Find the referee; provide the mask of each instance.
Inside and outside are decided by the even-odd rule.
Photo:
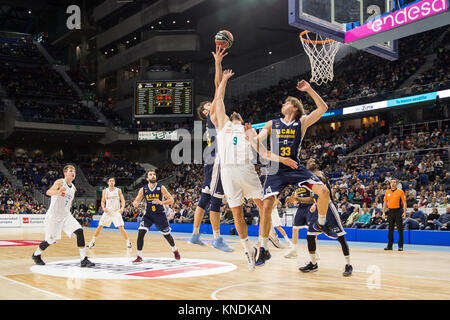
[[[398,250],[403,252],[403,219],[406,218],[406,199],[403,191],[397,188],[398,181],[396,179],[392,179],[390,183],[391,189],[386,191],[384,198],[382,219],[386,219],[386,210],[388,213],[387,219],[388,223],[388,246],[383,250],[392,250],[394,239],[394,228],[396,224],[399,235],[398,244]]]

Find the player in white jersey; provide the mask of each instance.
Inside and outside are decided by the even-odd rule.
[[[51,202],[45,218],[45,240],[41,243],[32,256],[35,263],[39,265],[46,265],[41,257],[42,252],[61,238],[62,230],[70,239],[74,233],[77,238],[77,244],[81,259],[81,267],[92,267],[96,265],[88,259],[85,253],[85,240],[83,230],[81,226],[78,222],[72,215],[70,211],[76,190],[73,181],[76,175],[76,171],[74,165],[67,165],[63,168],[64,178],[56,180],[46,194],[51,197]]]
[[[223,188],[228,204],[232,211],[233,216],[236,229],[240,237],[248,262],[249,270],[254,270],[255,262],[257,252],[256,248],[252,248],[248,240],[248,232],[247,225],[244,219],[243,207],[244,199],[253,199],[261,213],[262,207],[263,190],[258,176],[254,166],[255,165],[252,149],[252,145],[247,140],[243,121],[241,116],[235,112],[229,117],[226,115],[224,102],[224,98],[226,85],[229,79],[234,73],[230,70],[224,70],[222,79],[216,91],[214,99],[210,111],[211,118],[217,130],[217,147],[220,164],[220,171]],[[265,152],[261,151],[261,155],[275,161],[284,163],[288,166],[292,166],[297,167],[297,163],[290,159],[276,156],[264,148]]]
[[[122,216],[124,210],[125,204],[125,200],[122,193],[121,189],[115,187],[115,177],[110,177],[107,182],[109,187],[102,191],[102,196],[101,205],[103,213],[98,226],[90,242],[87,247],[91,248],[95,245],[95,241],[103,227],[109,227],[113,223],[120,231],[126,242],[128,250],[132,247],[127,234],[124,228],[124,222]]]

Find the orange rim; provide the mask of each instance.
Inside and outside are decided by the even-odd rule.
[[[323,44],[335,42],[335,40],[331,39],[323,40],[319,41],[307,39],[303,38],[303,34],[304,35],[311,32],[306,30],[299,34],[299,36],[300,40],[308,43],[319,44]]]

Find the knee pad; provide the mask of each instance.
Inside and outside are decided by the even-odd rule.
[[[46,249],[51,245],[46,241],[44,241],[40,243],[39,246],[40,250],[44,251]]]
[[[341,236],[336,239],[340,242],[344,256],[348,256],[350,255],[349,248],[348,244],[345,237],[343,236]]]
[[[84,247],[85,245],[85,240],[84,236],[83,229],[77,229],[74,233],[77,237],[77,246],[80,247]]]
[[[316,236],[311,235],[307,235],[307,241],[308,251],[311,252],[315,252],[316,250]]]
[[[211,202],[210,211],[216,212],[220,212],[220,210],[222,203],[222,198],[212,197],[211,198]]]
[[[198,203],[198,206],[204,210],[206,211],[206,210],[211,199],[211,195],[205,193],[201,193],[200,199]]]

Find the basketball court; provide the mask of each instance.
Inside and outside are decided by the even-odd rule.
[[[450,261],[450,248],[413,245],[406,245],[404,252],[393,251],[386,253],[383,249],[384,244],[349,242],[354,273],[346,279],[342,275],[344,262],[338,241],[319,240],[318,249],[320,256],[319,271],[306,275],[297,270],[308,260],[306,242],[303,238],[299,241],[304,249],[297,259],[283,258],[288,249],[278,249],[271,246],[272,257],[266,265],[251,272],[247,270],[247,263],[238,236],[226,236],[228,243],[236,250],[231,253],[224,253],[213,248],[188,244],[189,234],[175,233],[174,238],[182,258],[176,262],[167,243],[158,232],[150,232],[146,237],[143,251],[144,265],[134,266],[130,263],[135,257],[136,232],[128,231],[133,249],[127,249],[118,230],[106,230],[100,235],[94,248],[87,250],[87,254],[96,265],[94,269],[79,269],[79,258],[75,240],[65,237],[46,251],[43,256],[46,266],[36,266],[30,257],[36,247],[43,235],[41,228],[31,228],[25,229],[0,229],[1,243],[0,253],[1,265],[0,270],[1,300],[8,300],[223,300],[341,300],[430,299],[445,300],[450,298],[450,277],[446,271]],[[88,227],[85,231],[87,239],[92,236],[94,229]],[[211,235],[204,235],[206,241],[210,246]],[[26,240],[31,242],[19,244],[14,240]]]

